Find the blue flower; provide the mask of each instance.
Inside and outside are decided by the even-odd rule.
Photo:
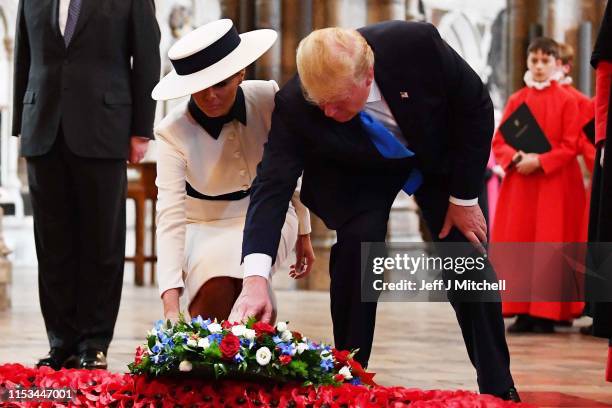
[[[167,358],[166,356],[161,354],[159,354],[152,356],[152,358],[151,358],[154,364],[159,364],[163,363],[166,359]]]
[[[309,350],[313,350],[315,351],[319,350],[320,346],[316,343],[309,341],[307,344],[309,348]]]
[[[160,331],[164,329],[164,327],[163,327],[165,323],[164,320],[160,320],[162,319],[155,321],[155,329],[158,331]]]
[[[350,384],[355,385],[362,385],[362,383],[359,377],[354,377],[351,381],[350,379]]]
[[[329,371],[333,368],[334,364],[332,359],[323,359],[322,361],[321,359],[320,367],[325,371]]]
[[[241,346],[250,349],[248,350],[252,349],[255,343],[253,340],[242,338],[240,341]]]
[[[200,328],[206,328],[211,322],[210,318],[205,320],[201,317],[203,316],[198,315],[197,317],[192,319],[192,324],[196,324],[200,326]]]
[[[211,334],[208,336],[207,337],[210,343],[217,343],[217,344],[221,342],[223,338],[223,335],[219,333],[214,333],[216,334]]]
[[[189,336],[185,333],[177,333],[174,337],[180,339],[182,344],[186,344],[189,338]]]
[[[159,343],[156,343],[152,349],[151,348],[151,352],[155,354],[159,354],[161,351],[162,350]]]
[[[285,355],[289,355],[291,356],[295,355],[296,351],[295,345],[292,343],[278,343],[277,345],[280,349],[281,350],[281,354]]]
[[[234,356],[234,360],[236,363],[240,363],[244,361],[244,357],[239,353],[238,353]]]
[[[282,343],[282,339],[277,335],[273,337],[273,340],[275,344],[277,344]]]

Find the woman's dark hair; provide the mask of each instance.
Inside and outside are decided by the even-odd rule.
[[[541,51],[545,54],[554,56],[557,60],[559,57],[559,46],[557,42],[550,38],[546,37],[538,37],[533,40],[529,45],[527,52],[528,54],[534,52]]]

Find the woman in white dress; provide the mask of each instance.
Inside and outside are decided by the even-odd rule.
[[[158,190],[157,213],[158,281],[166,318],[175,319],[179,314],[179,298],[184,293],[188,300],[189,315],[208,318],[227,319],[234,303],[241,291],[243,274],[241,262],[242,238],[251,185],[267,139],[277,86],[274,81],[243,81],[245,68],[271,47],[277,37],[273,30],[258,30],[238,35],[231,21],[226,19],[205,25],[190,33],[175,44],[168,53],[175,70],[159,82],[152,95],[155,100],[166,100],[191,95],[190,101],[179,105],[168,114],[155,129],[157,144],[157,183]],[[291,266],[291,276],[297,278],[305,276],[312,266],[314,255],[309,237],[310,223],[308,210],[302,205],[296,192],[291,201],[282,232],[275,268],[281,267],[296,247],[297,263]]]

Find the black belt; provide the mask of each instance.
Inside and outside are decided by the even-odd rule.
[[[251,189],[243,190],[225,194],[216,196],[209,196],[201,193],[196,190],[186,181],[186,192],[188,196],[193,198],[205,200],[218,201],[236,201],[241,200],[249,196]]]

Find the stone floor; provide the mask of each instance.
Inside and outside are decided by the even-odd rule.
[[[477,389],[473,370],[468,360],[452,309],[447,303],[384,303],[379,305],[377,329],[370,368],[378,374],[376,378],[383,385],[398,385],[431,389]],[[607,342],[584,337],[577,333],[577,327],[589,323],[583,319],[576,322],[574,327],[554,335],[529,335],[509,337],[513,371],[517,385],[525,400],[547,407],[612,407],[612,384],[603,381]],[[34,268],[15,268],[12,289],[13,305],[11,310],[0,312],[0,363],[15,362],[31,365],[48,350],[37,297],[36,272]],[[161,307],[155,287],[135,287],[132,283],[132,270],[127,267],[124,292],[114,340],[109,351],[110,369],[117,372],[125,371],[135,348],[143,339],[145,333],[161,315]],[[329,296],[324,292],[279,291],[279,319],[290,320],[292,328],[319,340],[332,340],[332,331],[328,308]]]

